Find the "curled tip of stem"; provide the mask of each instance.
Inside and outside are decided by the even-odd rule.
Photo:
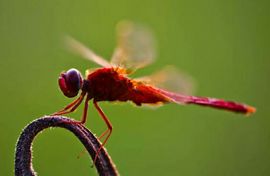
[[[87,150],[93,161],[97,152],[101,145],[98,140],[87,128],[82,125],[71,119],[60,116],[45,116],[33,121],[24,129],[19,138],[17,142],[16,148],[15,161],[15,176],[35,176],[36,174],[33,168],[32,163],[32,151],[31,149],[32,143],[36,135],[43,130],[50,127],[59,127],[64,128],[70,131],[80,140]],[[106,150],[102,149],[98,156],[96,160],[95,165],[100,176],[101,175],[112,176],[119,175],[111,159]]]

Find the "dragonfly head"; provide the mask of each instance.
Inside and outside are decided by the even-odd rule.
[[[70,98],[76,96],[81,88],[82,88],[83,81],[81,73],[76,69],[72,68],[73,69],[70,69],[66,72],[62,72],[59,77],[58,82],[60,88],[64,95]]]

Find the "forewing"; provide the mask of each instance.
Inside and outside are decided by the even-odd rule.
[[[80,42],[73,38],[69,36],[68,36],[64,39],[66,40],[66,44],[68,48],[69,49],[76,54],[77,54],[88,60],[89,60],[101,66],[105,67],[109,67],[112,65],[109,62],[96,54],[90,49]]]
[[[166,66],[161,70],[152,74],[152,75],[147,76],[135,79],[137,81],[142,82],[146,84],[149,84],[161,89],[176,93],[179,93],[185,95],[189,95],[193,94],[195,89],[195,85],[194,81],[191,76],[183,72],[176,69],[175,67],[171,66]]]
[[[117,46],[111,60],[111,62],[114,66],[118,66],[126,68],[133,71],[137,69],[145,66],[153,62],[155,57],[154,40],[151,32],[146,28],[142,26],[133,24],[133,23],[126,21],[122,22],[120,22],[117,26]]]

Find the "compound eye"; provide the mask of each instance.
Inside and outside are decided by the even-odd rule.
[[[78,70],[74,69],[71,69],[66,72],[61,73],[59,77],[58,82],[60,88],[64,95],[71,98],[77,95],[82,86],[82,78],[81,74]]]

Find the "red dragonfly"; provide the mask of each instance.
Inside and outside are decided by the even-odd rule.
[[[167,103],[188,104],[193,104],[211,107],[246,114],[254,113],[256,109],[253,107],[245,104],[213,98],[192,96],[186,94],[190,89],[190,85],[187,80],[187,76],[180,74],[174,69],[170,69],[166,68],[150,76],[134,79],[129,78],[128,75],[141,68],[153,62],[155,54],[153,46],[154,42],[150,31],[143,27],[134,24],[130,22],[123,22],[118,25],[117,32],[118,39],[117,46],[110,63],[76,40],[70,37],[67,38],[67,44],[72,51],[93,62],[103,67],[92,70],[87,70],[85,80],[79,71],[73,68],[65,72],[62,72],[58,80],[59,86],[64,95],[70,98],[77,96],[80,90],[80,96],[75,100],[63,109],[53,114],[56,115],[62,115],[72,112],[84,101],[84,108],[82,118],[78,123],[85,124],[86,120],[89,100],[93,99],[93,103],[99,114],[107,126],[107,130],[101,135],[99,139],[106,136],[101,147],[97,152],[96,157],[100,150],[106,143],[112,132],[112,124],[97,103],[103,101],[121,101],[123,102],[130,101],[141,107],[142,104],[159,105]],[[167,86],[177,88],[172,91]],[[177,92],[182,92],[181,94]]]

